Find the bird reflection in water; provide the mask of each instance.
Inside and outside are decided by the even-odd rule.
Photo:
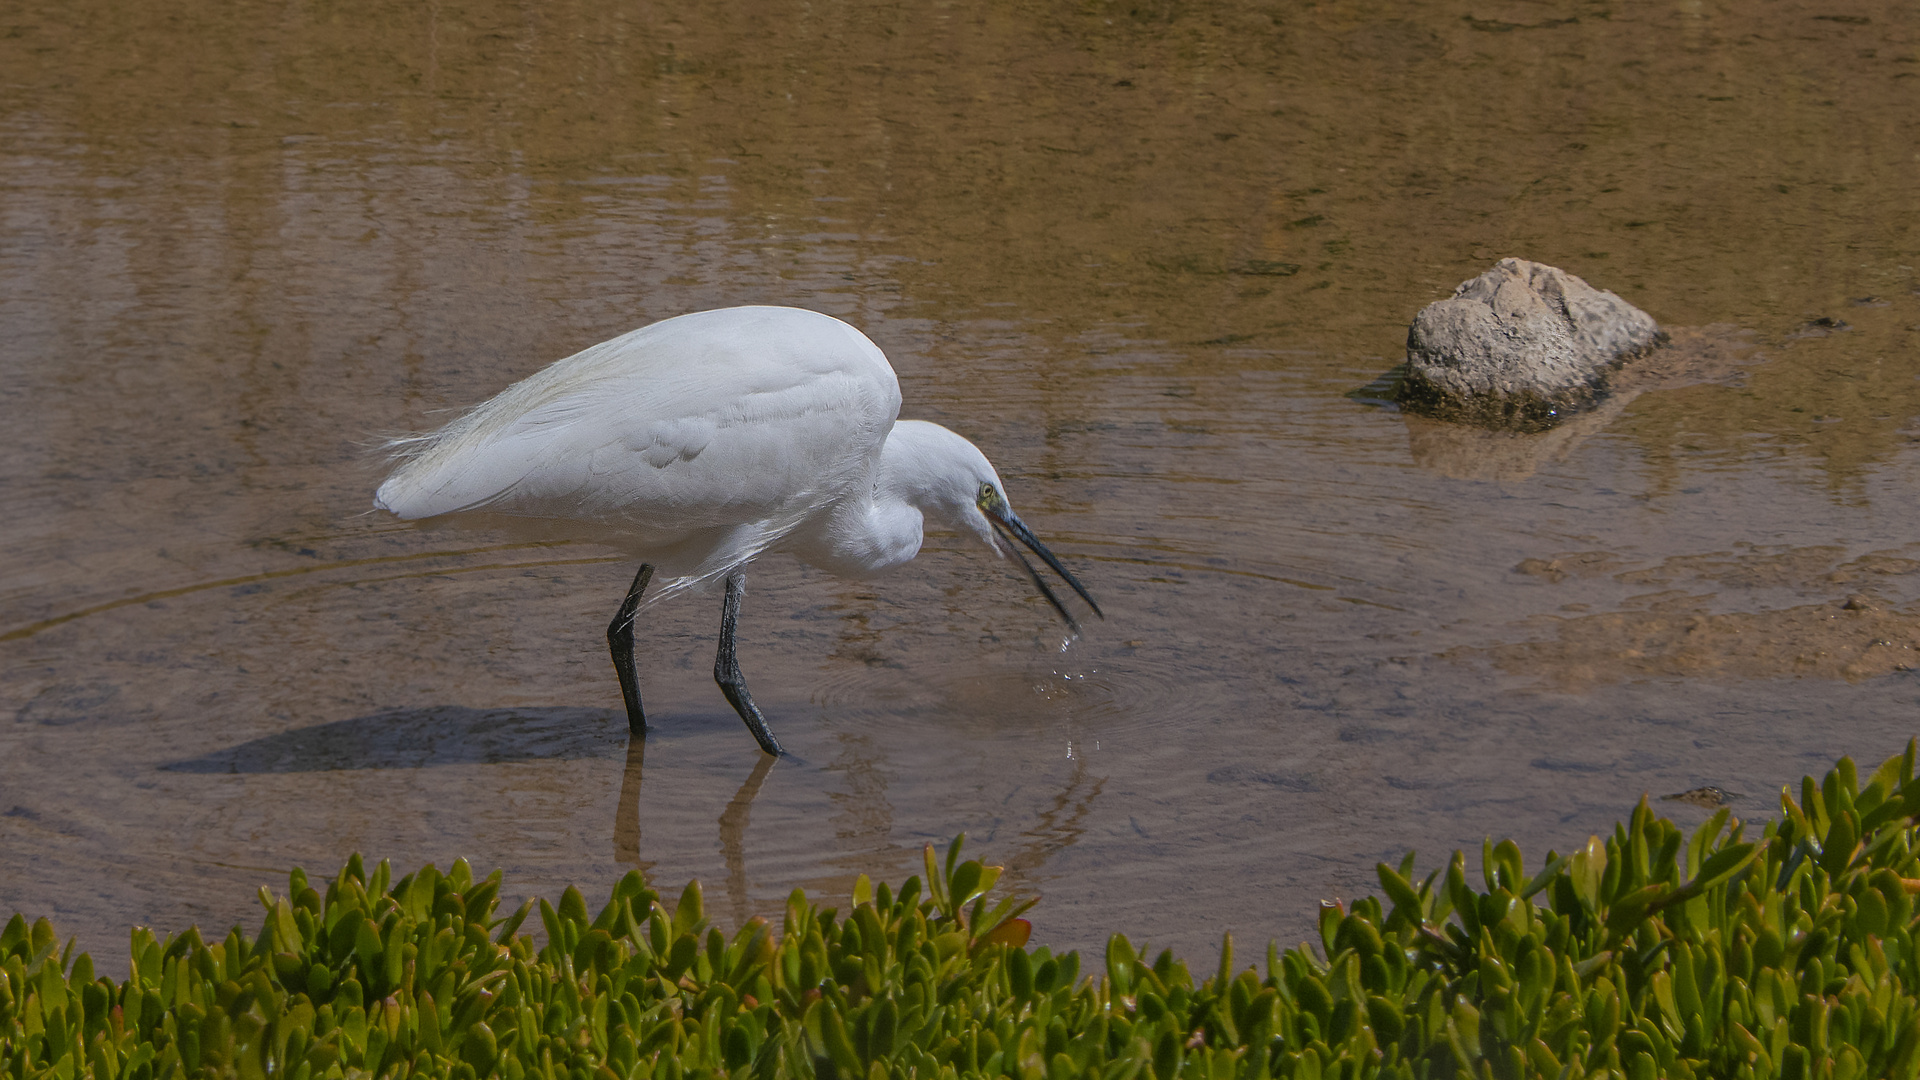
[[[1008,886],[1032,891],[1046,875],[1040,872],[1058,853],[1076,843],[1086,831],[1086,820],[1109,778],[1089,775],[1084,754],[1072,754],[1073,767],[1065,782],[1028,827],[1020,831],[1013,851],[1004,856]],[[918,850],[899,847],[889,839],[893,826],[891,809],[884,796],[887,785],[867,740],[858,738],[828,771],[845,771],[855,779],[845,801],[852,803],[838,819],[843,843],[863,836],[872,843],[861,850],[861,872],[885,874],[918,854]],[[725,863],[728,901],[736,928],[753,917],[744,843],[753,803],[777,759],[762,754],[717,819],[720,850]],[[634,736],[629,742],[612,836],[616,860],[648,874],[657,863],[640,858],[642,832],[640,809],[646,739]],[[865,827],[847,828],[854,821]]]
[[[1007,883],[1035,890],[1044,876],[1039,872],[1055,855],[1076,843],[1086,831],[1085,820],[1107,781],[1107,776],[1089,777],[1084,754],[1071,756],[1075,766],[1064,787],[1056,793],[1047,809],[1041,811],[1034,823],[1019,834],[1019,846],[1006,861]]]
[[[654,866],[654,862],[641,860],[639,852],[641,836],[639,804],[644,768],[646,738],[636,736],[629,739],[620,795],[615,814],[613,839],[616,861],[635,867],[645,874]]]
[[[721,851],[726,864],[728,896],[736,927],[744,926],[752,916],[744,854],[744,841],[752,803],[776,759],[768,755],[760,755],[749,775],[719,817]]]
[[[718,818],[720,848],[727,870],[727,891],[736,926],[744,925],[752,915],[744,853],[744,840],[750,821],[751,807],[776,759],[762,754]],[[637,736],[629,740],[620,793],[614,820],[613,842],[616,861],[635,867],[646,875],[657,863],[640,858],[642,831],[639,808],[645,761],[645,738]]]

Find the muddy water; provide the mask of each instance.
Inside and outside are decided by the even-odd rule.
[[[256,922],[251,893],[293,864],[332,869],[349,853],[505,867],[526,892],[603,888],[631,865],[669,889],[698,876],[723,923],[774,910],[795,885],[842,894],[857,873],[904,878],[923,844],[960,833],[1036,892],[1039,940],[1095,949],[1114,930],[1201,955],[1230,927],[1245,940],[1304,935],[1317,900],[1367,891],[1375,861],[1514,835],[1533,857],[1606,827],[1640,798],[1713,784],[1762,817],[1779,785],[1846,753],[1877,760],[1920,730],[1920,278],[1920,18],[1899,3],[1680,3],[761,5],[749,16],[696,5],[80,2],[10,8],[0,55],[0,909],[41,913],[110,955],[127,925]],[[776,559],[754,570],[741,651],[758,698],[798,760],[767,766],[709,681],[717,600],[686,597],[646,613],[641,678],[658,729],[629,744],[601,633],[633,568],[603,551],[403,528],[368,511],[381,435],[425,428],[558,356],[652,320],[707,306],[794,303],[854,320],[892,355],[912,416],[942,420],[988,448],[1023,514],[1089,582],[1110,615],[1071,646],[1015,573],[949,537],[891,578],[853,586]],[[1651,311],[1691,351],[1584,421],[1530,441],[1465,433],[1402,417],[1377,399],[1414,310],[1510,253],[1561,265]]]

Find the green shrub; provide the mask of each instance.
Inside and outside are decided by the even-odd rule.
[[[1913,933],[1920,868],[1913,817],[1920,807],[1912,744],[1860,785],[1851,760],[1782,799],[1783,816],[1752,839],[1722,810],[1689,837],[1642,802],[1625,825],[1528,875],[1511,841],[1484,847],[1479,883],[1469,881],[1463,856],[1415,884],[1411,859],[1378,870],[1385,897],[1321,909],[1321,950],[1267,948],[1263,972],[1236,966],[1228,937],[1214,974],[1198,982],[1169,951],[1149,961],[1121,935],[1109,940],[1103,971],[1081,979],[1079,955],[1026,947],[1025,903],[986,901],[1000,871],[958,858],[960,842],[897,891],[859,881],[846,916],[793,894],[779,933],[757,918],[729,938],[707,926],[696,882],[669,908],[638,874],[627,874],[596,917],[575,888],[537,906],[546,944],[520,932],[535,905],[496,917],[500,874],[475,882],[465,861],[392,880],[384,862],[369,874],[357,855],[321,891],[296,869],[284,898],[261,891],[263,927],[209,944],[193,928],[163,941],[135,928],[128,979],[96,978],[89,957],[60,948],[52,926],[15,915],[0,937],[0,1056],[9,1076],[149,1080],[189,1077],[436,1077],[583,1080],[701,1075],[842,1077],[1016,1075],[1032,1080],[1247,1077],[1914,1077],[1920,1073],[1920,977]]]

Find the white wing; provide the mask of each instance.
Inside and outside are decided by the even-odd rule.
[[[705,547],[739,548],[742,559],[782,536],[813,511],[871,481],[871,471],[900,406],[897,380],[880,350],[858,330],[826,315],[791,308],[747,307],[690,314],[651,325],[575,354],[509,388],[421,442],[376,494],[376,505],[409,520],[470,512],[578,523],[582,536],[621,536],[624,546],[644,553],[705,537]],[[714,530],[736,530],[734,539],[716,545]]]

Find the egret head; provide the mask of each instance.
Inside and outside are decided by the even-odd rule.
[[[904,484],[900,495],[940,523],[963,533],[974,535],[1002,557],[1010,555],[1023,567],[1047,601],[1077,634],[1080,626],[1047,582],[1020,549],[1021,544],[1032,551],[1101,617],[1105,617],[1089,593],[1019,518],[1004,495],[1004,486],[992,464],[971,442],[941,426],[919,421],[899,421],[889,438],[888,451],[893,451],[898,441],[911,464],[895,473]]]

